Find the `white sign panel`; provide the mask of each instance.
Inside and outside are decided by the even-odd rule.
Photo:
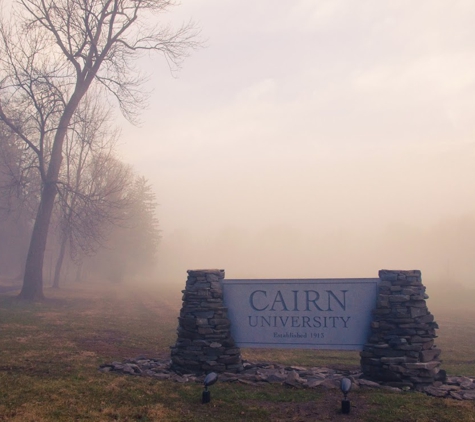
[[[367,341],[370,332],[371,312],[376,305],[378,279],[310,279],[266,280],[222,280],[224,301],[231,324],[231,331],[234,339],[239,347],[258,347],[338,349],[360,350]]]

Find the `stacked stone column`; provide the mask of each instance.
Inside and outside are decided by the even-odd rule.
[[[427,296],[421,280],[421,272],[417,270],[411,271],[398,271],[380,270],[379,275],[380,279],[377,305],[373,312],[373,320],[371,324],[371,335],[363,350],[360,354],[362,371],[365,377],[396,387],[408,387],[420,390],[436,381],[445,380],[445,372],[440,370],[440,361],[439,356],[442,351],[435,346],[434,341],[436,337],[435,330],[438,326],[428,309],[426,303]]]
[[[240,350],[235,344],[230,331],[230,322],[227,314],[227,310],[224,306],[222,288],[220,281],[224,278],[224,270],[189,270],[185,290],[183,290],[183,304],[180,313],[176,344],[171,349],[172,368],[178,373],[238,372],[242,370],[242,364]]]

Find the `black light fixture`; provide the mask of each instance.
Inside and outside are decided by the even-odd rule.
[[[350,413],[350,409],[351,407],[350,402],[347,398],[348,393],[350,390],[352,385],[352,381],[348,378],[344,377],[346,378],[342,378],[340,385],[340,388],[343,394],[344,394],[344,398],[341,403],[341,412],[344,414],[348,414]]]
[[[216,373],[212,372],[205,377],[204,382],[204,390],[202,394],[202,404],[209,403],[211,399],[211,395],[209,389],[208,391],[208,387],[214,384],[215,384],[218,379],[218,375]]]

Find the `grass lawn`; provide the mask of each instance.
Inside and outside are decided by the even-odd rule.
[[[397,393],[367,389],[354,390],[350,394],[352,409],[350,415],[339,414],[341,395],[339,391],[322,389],[296,389],[279,385],[253,386],[218,382],[211,390],[212,402],[203,406],[200,402],[202,386],[98,372],[99,364],[139,356],[169,358],[169,348],[176,340],[177,317],[181,306],[181,286],[132,289],[128,287],[112,285],[98,287],[87,285],[44,291],[49,300],[38,304],[25,304],[16,300],[13,293],[0,294],[0,421],[302,421],[446,421],[475,421],[475,403],[433,398],[415,392]],[[440,326],[438,344],[443,349],[443,367],[449,374],[475,376],[475,312],[431,310],[430,299],[428,305]],[[359,363],[358,352],[343,352],[303,350],[247,349],[243,351],[243,358],[255,361],[269,361],[304,366],[356,367]]]

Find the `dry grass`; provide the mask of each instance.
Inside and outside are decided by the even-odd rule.
[[[170,289],[158,286],[144,290],[113,286],[83,286],[45,292],[50,299],[40,304],[23,304],[7,293],[0,296],[0,421],[278,421],[343,420],[338,411],[340,398],[338,390],[298,390],[276,385],[268,385],[257,387],[233,384],[219,384],[212,389],[213,401],[208,405],[200,405],[201,385],[175,383],[144,378],[100,373],[97,369],[100,364],[139,355],[168,358],[170,345],[176,341],[177,316],[181,305],[181,285]],[[351,393],[353,410],[344,420],[361,421],[475,421],[475,403],[431,398],[417,393],[398,394],[359,389]],[[444,364],[449,373],[475,375],[475,334],[472,315],[433,311],[441,327],[439,342],[444,354]],[[354,367],[359,363],[358,352],[336,352],[330,351],[254,349],[242,351],[245,358],[256,360],[276,361],[288,364],[311,366]]]

